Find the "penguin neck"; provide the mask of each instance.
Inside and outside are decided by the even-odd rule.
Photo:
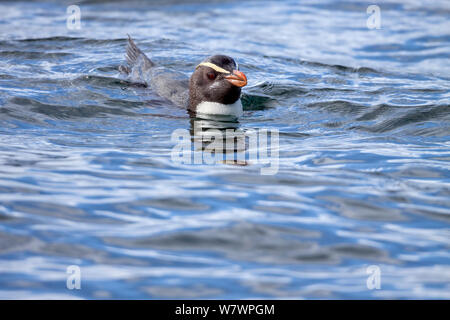
[[[204,101],[200,102],[196,107],[196,114],[204,114],[219,115],[239,117],[243,114],[243,110],[242,106],[241,99],[238,99],[237,101],[231,104],[224,104],[216,102]]]

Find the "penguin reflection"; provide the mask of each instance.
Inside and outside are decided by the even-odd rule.
[[[202,152],[204,158],[214,158],[216,163],[222,163],[238,165],[248,165],[246,158],[246,153],[248,146],[247,138],[249,138],[248,134],[240,128],[238,122],[226,121],[226,117],[211,116],[200,118],[191,115],[190,122],[190,127],[191,141],[196,152]]]

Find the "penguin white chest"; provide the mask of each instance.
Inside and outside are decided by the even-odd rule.
[[[231,104],[220,104],[222,103],[204,101],[198,104],[196,108],[197,113],[200,114],[221,115],[238,117],[242,116],[243,112],[242,104],[240,98],[235,103]]]

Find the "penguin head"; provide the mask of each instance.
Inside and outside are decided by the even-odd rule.
[[[240,98],[241,88],[247,85],[247,79],[244,73],[238,70],[237,64],[231,57],[223,55],[214,55],[209,57],[197,66],[190,79],[189,87],[190,109],[195,110],[196,106],[203,102],[214,102],[223,105],[230,105],[234,103]]]

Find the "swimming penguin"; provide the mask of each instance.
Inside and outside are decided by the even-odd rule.
[[[126,53],[127,66],[120,66],[119,70],[128,75],[131,81],[143,83],[148,86],[159,95],[177,105],[187,108],[190,113],[196,115],[208,115],[229,116],[237,118],[241,116],[243,112],[240,98],[241,88],[247,85],[247,79],[244,73],[240,71],[236,62],[231,57],[223,55],[216,55],[208,57],[197,66],[189,80],[185,75],[157,65],[152,61],[140,50],[129,35]]]

